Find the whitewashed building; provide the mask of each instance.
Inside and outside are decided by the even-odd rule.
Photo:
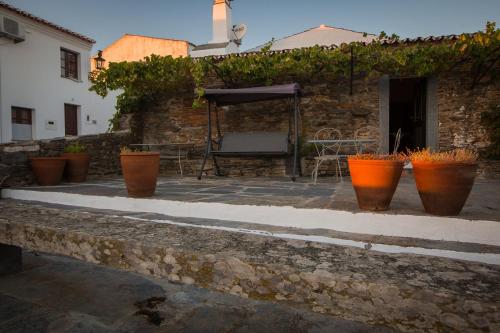
[[[115,112],[115,98],[102,98],[89,90],[90,85],[89,78],[91,52],[94,40],[64,28],[4,3],[0,1],[0,143],[21,140],[44,139],[59,137],[101,133],[107,130],[109,120]]]
[[[239,52],[239,46],[241,43],[241,38],[246,31],[246,27],[243,25],[233,26],[232,21],[232,11],[231,4],[232,0],[213,0],[212,13],[212,39],[209,43],[198,45],[192,48],[190,55],[193,57],[200,57],[218,55],[224,55]],[[239,31],[242,27],[244,31]]]
[[[338,46],[344,43],[359,42],[369,42],[376,38],[376,35],[351,30],[347,29],[334,27],[323,24],[322,25],[285,37],[278,39],[269,42],[249,50],[248,52],[260,51],[265,46],[271,44],[270,51],[280,50],[284,50],[307,47],[311,47],[316,45],[321,46]]]

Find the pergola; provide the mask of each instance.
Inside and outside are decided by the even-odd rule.
[[[217,175],[222,175],[215,156],[285,156],[291,154],[288,148],[293,142],[293,160],[292,181],[296,178],[298,158],[298,144],[299,140],[298,123],[300,88],[298,83],[291,84],[235,89],[206,89],[204,96],[208,102],[208,125],[207,144],[202,164],[197,179],[201,178],[207,158],[212,156]],[[289,99],[292,105],[289,114],[289,124],[288,133],[270,132],[228,133],[223,135],[221,131],[217,107],[270,100]],[[215,118],[217,134],[215,141],[212,136],[212,110],[215,110]],[[290,133],[293,127],[293,141]]]

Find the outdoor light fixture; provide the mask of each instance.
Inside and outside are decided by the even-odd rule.
[[[95,61],[95,68],[99,70],[104,69],[104,64],[105,60],[102,56],[102,50],[98,50],[98,56],[94,59]]]

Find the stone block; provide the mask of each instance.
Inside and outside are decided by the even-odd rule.
[[[0,242],[0,275],[12,274],[18,272],[22,270],[22,249],[19,247],[10,245],[2,244]]]

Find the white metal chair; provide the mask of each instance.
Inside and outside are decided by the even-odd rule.
[[[374,126],[366,126],[356,130],[354,134],[356,153],[361,154],[364,152],[367,153],[379,153],[381,145],[380,140],[381,139],[380,132],[378,128]],[[368,142],[370,143],[361,142],[357,140],[376,140],[373,142]]]
[[[336,176],[338,181],[338,174],[340,173],[341,182],[343,181],[342,172],[340,165],[340,157],[339,153],[341,146],[341,142],[327,142],[330,141],[337,140],[341,140],[341,133],[339,130],[332,128],[323,128],[315,133],[314,140],[316,141],[323,140],[327,141],[323,143],[317,142],[314,143],[318,156],[315,157],[316,165],[312,173],[312,179],[316,185],[319,168],[323,162],[328,161],[335,161],[336,171]]]

